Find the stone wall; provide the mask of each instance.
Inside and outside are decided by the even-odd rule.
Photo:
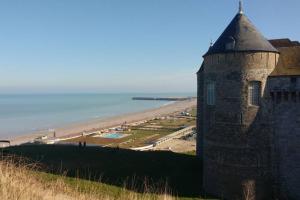
[[[270,106],[271,112],[272,110],[274,132],[273,139],[273,152],[272,161],[273,175],[280,191],[281,199],[300,199],[300,126],[300,76],[282,76],[280,77],[270,77],[268,80],[268,89],[265,96],[269,98]]]
[[[197,115],[196,129],[197,135],[196,153],[203,161],[203,140],[204,126],[203,122],[204,122],[203,116],[204,118],[204,112],[202,112],[204,103],[203,105],[204,98],[203,89],[204,77],[203,75],[204,67],[203,64],[197,73]]]
[[[198,116],[200,120],[197,125],[203,127],[199,129],[203,140],[201,144],[203,148],[203,189],[207,192],[226,199],[241,199],[245,198],[245,192],[251,185],[250,199],[263,199],[267,196],[270,196],[270,146],[270,129],[268,115],[268,110],[263,108],[267,107],[267,102],[262,98],[259,106],[250,106],[248,100],[248,87],[250,81],[259,81],[261,84],[261,98],[265,92],[267,78],[274,69],[278,60],[278,54],[263,52],[261,53],[239,53],[217,54],[204,57],[204,67],[201,76],[198,76],[198,87],[202,88],[198,94],[202,99],[201,105],[198,110]],[[212,106],[206,104],[206,85],[213,80],[216,85],[216,104]]]

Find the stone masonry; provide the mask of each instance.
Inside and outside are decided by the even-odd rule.
[[[300,57],[300,44],[286,39],[267,41],[256,29],[240,10],[220,37],[204,56],[203,64],[197,74],[198,87],[197,124],[197,155],[201,158],[203,171],[202,188],[207,193],[225,199],[252,199],[300,199]],[[253,82],[260,86],[257,92],[252,94],[250,89]],[[254,105],[250,103],[254,95],[258,100],[258,104]]]

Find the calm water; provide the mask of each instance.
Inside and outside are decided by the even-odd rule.
[[[47,95],[43,94],[35,95],[0,95],[0,139],[37,131],[46,130],[78,122],[83,122],[88,120],[97,119],[133,112],[141,111],[152,108],[159,107],[169,102],[161,101],[134,101],[130,99],[134,96],[157,96],[161,97],[176,96],[190,96],[195,95],[190,93],[185,94],[179,93],[181,94],[66,94],[51,94]]]

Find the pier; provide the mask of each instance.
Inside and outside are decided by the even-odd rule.
[[[195,99],[197,97],[133,97],[132,100],[148,100],[163,101],[182,101]]]

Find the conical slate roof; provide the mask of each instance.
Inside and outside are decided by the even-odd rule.
[[[208,51],[204,56],[212,54],[220,53],[237,52],[241,52],[250,51],[255,52],[259,51],[264,52],[278,52],[278,50],[274,47],[272,45],[256,28],[246,16],[240,11],[234,18],[229,25],[215,43]]]

